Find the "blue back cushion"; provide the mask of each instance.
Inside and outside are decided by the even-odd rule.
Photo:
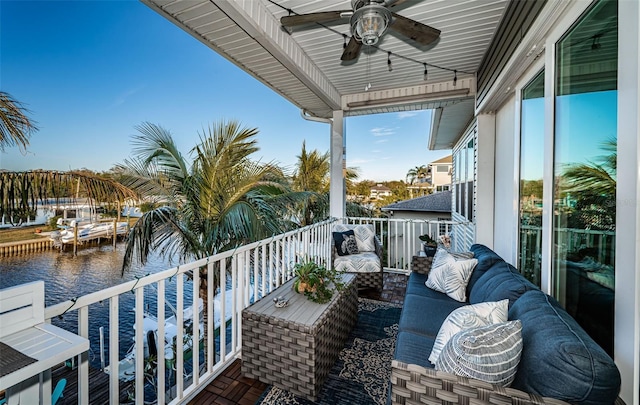
[[[473,304],[490,301],[499,301],[505,299],[509,299],[510,308],[516,300],[526,292],[532,290],[538,290],[538,287],[527,280],[512,266],[503,261],[497,262],[479,278],[471,290],[469,297],[469,302]]]
[[[612,404],[618,396],[620,388],[620,374],[615,364],[602,348],[595,343],[577,323],[560,305],[556,300],[540,291],[529,291],[514,303],[509,312],[509,320],[519,319],[522,323],[523,350],[515,379],[511,386],[516,389],[562,400],[572,404],[591,405]]]
[[[481,244],[475,244],[471,246],[470,251],[474,253],[474,258],[478,259],[478,262],[471,276],[467,285],[466,296],[469,297],[471,290],[479,278],[496,263],[503,262],[503,259],[492,250],[486,246]]]

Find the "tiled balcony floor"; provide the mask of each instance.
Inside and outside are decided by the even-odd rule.
[[[267,385],[256,380],[243,377],[241,373],[241,361],[237,360],[208,386],[193,400],[188,404],[193,405],[215,404],[228,405],[233,404],[248,405],[253,405],[266,389]],[[377,300],[402,304],[406,290],[407,276],[400,274],[384,273],[383,292],[378,292],[374,290],[364,290],[359,292],[359,296]]]

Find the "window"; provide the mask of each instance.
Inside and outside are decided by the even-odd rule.
[[[436,172],[442,172],[447,173],[449,171],[448,166],[444,165],[440,165],[436,166]]]
[[[518,269],[524,276],[536,285],[541,286],[542,213],[543,183],[543,164],[544,156],[543,152],[544,134],[544,72],[541,72],[528,84],[522,90],[521,114],[520,165],[520,191],[519,220],[519,250]]]
[[[464,145],[463,147],[454,152],[454,182],[453,186],[455,190],[455,211],[460,215],[470,222],[473,222],[474,216],[474,169],[475,157],[474,140],[472,136]]]
[[[554,295],[600,346],[613,356],[615,253],[617,118],[617,62],[618,48],[617,1],[598,1],[556,45],[555,103],[553,245],[552,279]]]

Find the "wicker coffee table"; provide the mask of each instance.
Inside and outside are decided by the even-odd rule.
[[[352,274],[343,274],[344,288],[340,293],[335,293],[330,302],[323,304],[318,304],[309,300],[302,294],[295,293],[292,289],[293,279],[287,282],[259,301],[242,311],[242,373],[247,377],[257,379],[262,382],[276,386],[299,396],[315,401],[320,390],[357,319],[357,296],[356,277]],[[284,308],[276,308],[272,299],[279,296],[289,300],[288,306]]]

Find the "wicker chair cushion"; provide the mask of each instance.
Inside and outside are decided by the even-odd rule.
[[[572,404],[591,405],[612,404],[618,396],[621,382],[619,372],[614,362],[601,347],[597,345],[556,300],[540,291],[534,290],[526,293],[516,301],[509,312],[509,320],[518,319],[522,322],[523,350],[518,372],[512,386],[517,389],[563,400]]]
[[[424,335],[435,339],[444,321],[451,312],[466,305],[450,298],[446,294],[437,292],[432,290],[432,295],[439,294],[439,297],[432,296],[428,297],[411,294],[405,296],[404,304],[399,323],[399,330],[409,331],[413,333]],[[424,356],[428,358],[431,351],[430,347]],[[426,348],[421,349],[426,351]]]
[[[462,302],[466,302],[466,287],[472,272],[477,263],[477,259],[458,260],[443,249],[439,249],[434,258],[431,270],[425,284],[428,287],[445,293],[455,300]]]
[[[357,273],[381,272],[381,264],[380,259],[375,252],[360,252],[360,253],[346,256],[339,256],[335,258],[333,264],[335,269],[338,271]]]
[[[359,252],[375,252],[375,233],[374,229],[372,225],[364,225],[336,224],[332,227],[334,232],[342,232],[350,230],[353,230],[355,235],[358,248]]]
[[[467,305],[457,309],[450,313],[441,326],[437,336],[429,358],[430,363],[435,364],[443,348],[452,337],[459,332],[464,330],[493,324],[506,322],[508,313],[508,299],[496,302],[486,302],[473,305]]]
[[[451,373],[460,376],[477,379],[508,388],[514,379],[520,358],[523,345],[521,333],[522,327],[519,320],[483,326],[462,331],[453,336],[446,344],[436,362],[434,369]]]
[[[530,290],[538,290],[538,288],[526,279],[511,265],[503,261],[495,264],[478,280],[471,290],[469,297],[469,302],[473,304],[490,301],[497,301],[505,299],[509,299],[510,306],[521,296],[526,292]]]

